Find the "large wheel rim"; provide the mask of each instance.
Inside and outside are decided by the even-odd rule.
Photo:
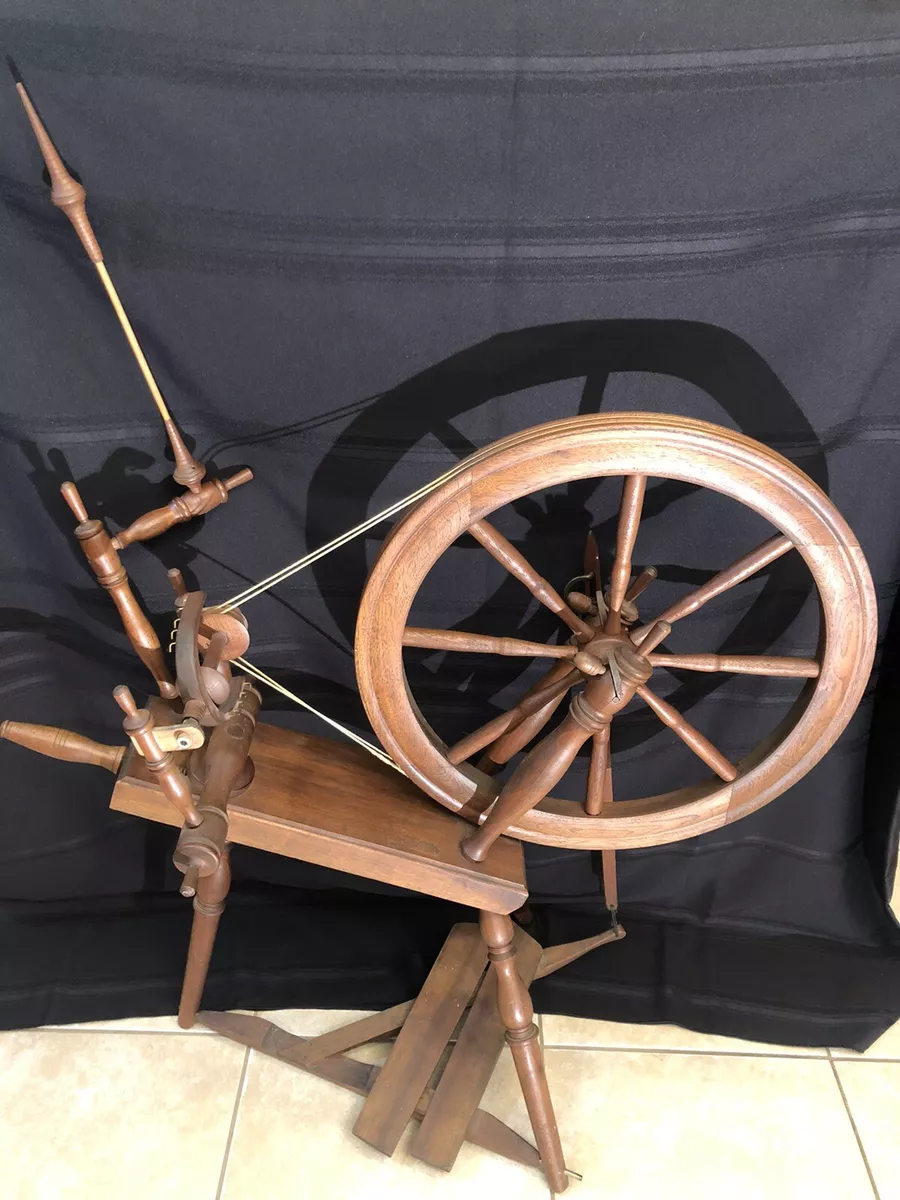
[[[755,510],[791,540],[806,562],[820,595],[822,622],[820,674],[806,686],[780,727],[738,764],[738,777],[729,784],[715,779],[651,797],[616,802],[604,815],[587,816],[575,802],[550,796],[508,830],[509,835],[540,844],[588,849],[641,847],[675,841],[721,827],[764,806],[794,784],[821,759],[842,732],[859,703],[871,669],[877,626],[873,588],[866,562],[854,535],[826,495],[798,468],[762,443],[709,423],[656,414],[631,413],[582,416],[549,423],[502,440],[471,457],[456,476],[420,502],[392,530],[373,569],[359,608],[355,654],[359,688],[369,719],[387,751],[421,789],[453,812],[482,810],[497,791],[497,783],[468,765],[455,766],[446,759],[446,748],[420,713],[407,687],[401,639],[413,599],[434,563],[471,523],[525,494],[580,478],[641,474],[684,481],[717,491]]]

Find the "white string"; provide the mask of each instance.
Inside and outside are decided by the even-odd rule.
[[[384,764],[402,773],[401,769],[384,751],[356,733],[318,710],[313,706],[241,657],[236,657],[233,662],[250,676],[265,684],[308,711],[360,746]]]
[[[254,598],[352,540],[383,521],[393,516],[423,498],[470,466],[470,458],[377,514],[285,567],[269,577],[252,585],[232,598],[215,606],[212,611],[226,613]]]

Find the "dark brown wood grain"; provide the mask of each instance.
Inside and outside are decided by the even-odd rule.
[[[399,1034],[389,1057],[371,1090],[354,1126],[354,1134],[388,1156],[393,1153],[442,1054],[485,969],[488,953],[475,925],[457,925],[447,939]]]
[[[286,730],[259,722],[251,749],[257,773],[246,791],[228,802],[230,841],[387,882],[465,904],[508,912],[520,906],[527,897],[521,844],[503,838],[483,863],[475,865],[460,852],[459,843],[472,826],[435,805],[406,779],[353,745]],[[110,807],[173,825],[180,825],[180,817],[153,782],[144,760],[135,755],[127,756]]]

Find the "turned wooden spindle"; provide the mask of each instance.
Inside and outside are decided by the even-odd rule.
[[[576,655],[576,646],[560,645],[533,642],[512,637],[501,637],[454,630],[444,630],[406,626],[403,635],[403,645],[407,647],[475,653],[489,653],[504,656],[519,656],[570,659]]]
[[[75,530],[75,536],[100,584],[111,596],[117,608],[127,636],[136,653],[151,673],[163,698],[170,700],[178,697],[178,691],[166,666],[158,636],[137,601],[130,586],[127,573],[107,531],[100,520],[81,520]],[[62,485],[61,491],[76,516],[86,511],[74,484],[69,482]]]
[[[579,637],[588,640],[594,636],[595,630],[573,611],[554,588],[536,571],[520,551],[503,535],[485,520],[479,520],[468,526],[468,532],[498,561],[515,577],[523,583],[537,600],[559,616]]]
[[[701,672],[717,672],[790,678],[818,678],[821,668],[815,659],[787,656],[763,655],[727,655],[708,653],[647,655],[652,665]],[[647,653],[642,642],[641,653]]]
[[[539,683],[529,690],[517,705],[488,722],[452,746],[448,752],[448,758],[455,763],[462,762],[514,729],[518,730],[523,723],[534,715],[542,713],[547,705],[560,703],[562,698],[578,677],[573,668],[566,662],[556,664]],[[532,733],[525,740],[530,740]]]
[[[610,727],[608,723],[592,735],[592,750],[585,803],[585,812],[589,815],[599,815],[608,800],[609,778],[609,759]]]
[[[667,608],[659,617],[671,624],[694,612],[714,598],[747,579],[792,549],[794,544],[784,535],[777,535],[737,560],[729,567],[715,575],[707,582]],[[642,627],[631,632],[631,639],[640,646],[650,627]]]
[[[227,501],[231,490],[253,480],[252,470],[245,468],[229,478],[222,480],[209,480],[195,491],[187,491],[181,496],[175,498],[166,505],[150,511],[138,518],[130,525],[112,538],[112,544],[118,551],[136,542],[142,542],[155,537],[176,525],[206,514]]]
[[[737,768],[703,735],[672,706],[660,698],[645,685],[636,688],[636,693],[653,711],[659,719],[671,729],[709,766],[726,782],[734,780],[737,774]]]
[[[523,1094],[543,1167],[552,1191],[557,1194],[565,1191],[568,1184],[565,1161],[551,1099],[530,995],[516,967],[513,923],[508,915],[499,915],[482,910],[479,915],[480,928],[496,978],[498,1008]]]
[[[102,744],[76,733],[57,727],[6,720],[0,723],[0,738],[4,739],[45,756],[65,761],[101,767],[114,774],[118,773],[126,747]]]
[[[646,485],[646,475],[629,475],[624,479],[617,532],[615,559],[610,578],[608,602],[609,610],[605,626],[607,633],[619,633],[622,625],[622,607],[625,600],[632,569],[632,554],[638,531]]]
[[[121,684],[113,690],[113,697],[126,715],[122,726],[126,733],[139,747],[149,770],[154,774],[167,798],[181,813],[188,825],[197,826],[201,821],[193,800],[190,784],[175,762],[171,753],[161,749],[154,733],[154,719],[149,710],[138,707],[129,688]]]
[[[17,80],[16,87],[46,166],[51,182],[50,200],[68,217],[96,270],[118,319],[130,348],[161,417],[171,445],[176,464],[173,476],[177,482],[193,491],[197,491],[205,474],[205,467],[191,455],[168,409],[105,264],[101,249],[86,212],[86,190],[69,172],[38,115],[23,83]]]

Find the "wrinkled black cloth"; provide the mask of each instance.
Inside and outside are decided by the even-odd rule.
[[[896,133],[900,88],[900,17],[893,10],[807,2],[724,10],[693,1],[659,19],[658,5],[558,8],[493,0],[428,9],[405,2],[266,8],[162,1],[150,7],[3,3],[0,33],[68,164],[83,180],[108,264],[174,413],[213,476],[250,464],[257,478],[214,514],[126,552],[127,567],[163,638],[171,625],[170,566],[217,602],[340,532],[501,435],[573,412],[654,410],[705,418],[762,439],[802,467],[827,491],[859,537],[875,577],[880,617],[879,662],[860,709],[829,756],[787,794],[743,822],[697,839],[621,855],[622,917],[630,936],[537,984],[534,998],[544,1010],[624,1020],[676,1021],[698,1029],[798,1044],[865,1046],[900,1014],[900,935],[887,907],[897,851],[897,746],[900,379],[900,209]],[[74,542],[58,484],[75,478],[89,510],[117,529],[174,494],[160,426],[99,283],[65,218],[49,204],[36,147],[11,83],[0,88],[0,366],[4,508],[0,533],[2,717],[56,724],[111,742],[120,737],[112,686],[148,683]],[[0,1025],[15,1026],[174,1010],[190,913],[174,892],[173,831],[108,811],[110,776],[3,747],[0,862]],[[222,924],[206,1001],[211,1007],[377,1006],[410,997],[461,909],[247,849],[236,850],[233,898]],[[351,659],[355,608],[385,525],[249,605],[253,659],[338,719],[365,730]],[[647,617],[757,544],[772,530],[750,512],[705,491],[651,480],[635,561],[660,568],[644,610]],[[673,649],[812,654],[818,612],[809,576],[794,553],[678,626]],[[548,639],[557,627],[514,580],[465,539],[434,570],[413,609],[416,623]],[[575,483],[513,506],[497,520],[556,587],[580,572],[585,532],[594,527],[608,569],[615,531],[617,484]],[[537,676],[525,660],[413,652],[407,657],[411,688],[441,735],[452,740],[497,712]],[[790,681],[659,672],[654,684],[726,753],[737,758],[775,726],[797,690]],[[605,923],[596,854],[527,848],[536,933],[553,942],[597,931]],[[637,705],[614,724],[616,796],[651,794],[702,777],[699,763]],[[323,733],[279,697],[265,696],[269,720]],[[562,789],[579,796],[586,774],[580,759]]]

